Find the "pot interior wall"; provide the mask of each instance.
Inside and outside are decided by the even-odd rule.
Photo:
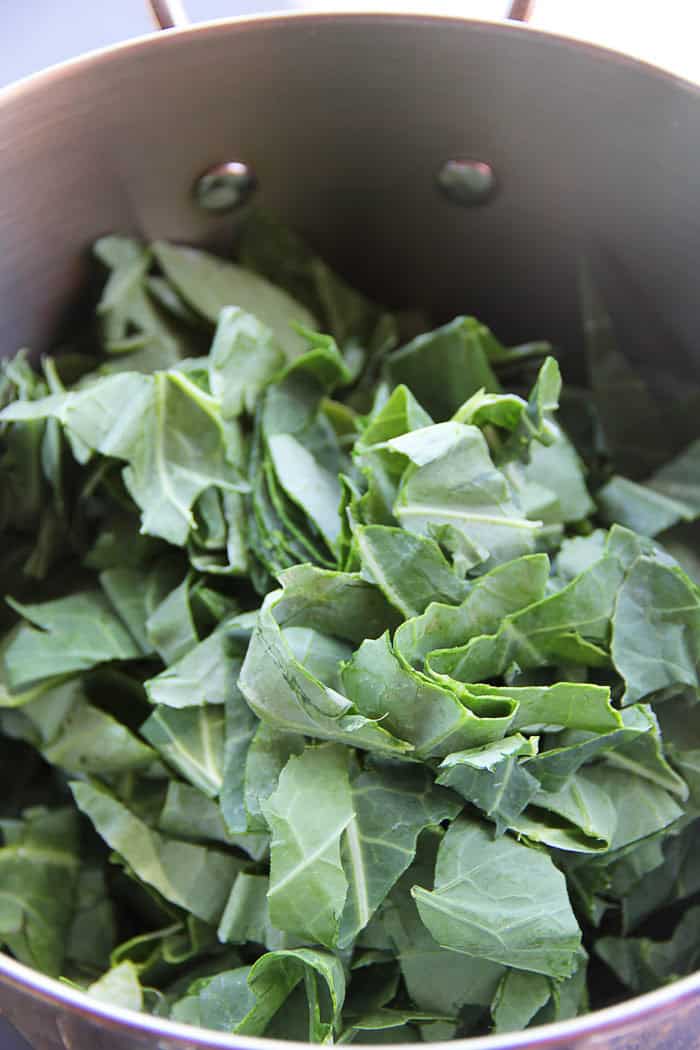
[[[691,370],[700,314],[693,267],[700,250],[700,221],[694,193],[700,155],[700,93],[687,84],[609,53],[515,27],[416,17],[319,15],[245,21],[155,37],[44,75],[6,93],[0,103],[2,259],[0,265],[0,330],[2,354],[26,344],[37,351],[49,348],[60,319],[85,279],[89,243],[99,234],[114,230],[230,247],[234,221],[205,215],[191,199],[195,176],[218,160],[242,160],[254,166],[261,184],[257,200],[301,231],[357,284],[392,305],[425,306],[439,319],[460,312],[477,314],[508,341],[546,337],[575,354],[580,346],[575,264],[581,249],[589,253],[629,352],[664,370]],[[500,190],[486,206],[465,209],[449,202],[436,190],[435,177],[443,161],[458,156],[492,163]]]

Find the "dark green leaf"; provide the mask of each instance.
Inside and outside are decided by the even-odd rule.
[[[480,389],[499,392],[499,384],[489,364],[482,326],[472,317],[458,317],[445,326],[418,336],[410,343],[392,353],[386,361],[386,373],[393,384],[403,383],[410,389],[420,393],[421,402],[436,420],[448,419],[465,401]]]
[[[260,612],[257,624],[240,673],[239,686],[251,708],[262,720],[278,730],[306,735],[388,753],[402,753],[412,750],[410,744],[393,736],[373,720],[360,715],[350,700],[324,685],[297,661],[274,618],[274,604],[282,592],[277,592],[267,598]]]
[[[88,783],[73,782],[71,786],[77,806],[88,817],[111,848],[118,852],[137,876],[160,893],[168,900],[208,922],[217,922],[222,912],[232,883],[240,867],[236,860],[220,851],[168,838],[151,829],[106,791]]]
[[[51,810],[38,808],[25,811],[22,820],[3,822],[4,845],[0,849],[0,939],[18,959],[55,977],[60,975],[70,933],[79,863],[78,844],[78,824],[74,810],[66,808]]]
[[[700,921],[700,908],[696,907],[688,910],[678,923],[671,937],[664,941],[655,941],[648,938],[626,938],[606,937],[598,939],[595,948],[596,952],[614,972],[620,981],[635,992],[645,992],[695,970],[700,962],[700,948],[697,937],[697,928]]]
[[[359,644],[365,637],[375,637],[398,624],[399,617],[378,588],[367,581],[358,573],[329,571],[310,565],[297,565],[280,573],[278,578],[285,592],[274,609],[277,622],[284,628],[295,626],[308,627]]]
[[[4,652],[4,661],[9,689],[13,692],[20,692],[33,685],[75,672],[86,670],[108,661],[136,659],[142,655],[142,650],[115,612],[105,595],[97,591],[86,591],[39,604],[24,604],[8,598],[12,607],[25,621],[10,637]]]
[[[699,686],[698,667],[700,660],[700,600],[697,589],[682,571],[670,568],[649,557],[640,557],[633,565],[619,590],[615,608],[611,651],[614,665],[627,684],[623,701],[629,704],[668,687]]]
[[[426,827],[435,826],[457,815],[461,807],[459,801],[432,785],[428,773],[413,766],[393,766],[386,764],[359,774],[351,783],[353,815],[345,830],[342,842],[342,862],[348,881],[348,893],[341,920],[339,942],[341,948],[351,945],[397,881],[413,860],[419,835]],[[391,814],[391,829],[387,831],[387,814]]]
[[[408,620],[400,626],[395,635],[395,649],[411,664],[420,666],[432,650],[450,648],[464,644],[469,638],[495,632],[505,617],[544,598],[550,563],[544,554],[526,556],[497,567],[476,580],[459,606],[432,604],[421,616]]]
[[[364,574],[377,585],[389,601],[406,618],[420,615],[430,603],[440,601],[457,604],[465,597],[469,586],[457,576],[434,541],[399,529],[376,524],[357,528],[355,535]]]
[[[479,682],[503,673],[514,663],[523,669],[570,662],[593,666],[605,666],[608,661],[604,652],[596,643],[606,643],[610,634],[610,626],[615,600],[623,577],[617,558],[604,557],[558,592],[504,618],[496,633],[475,638],[462,647],[434,652],[428,659],[429,668],[438,674],[451,676],[465,682]]]
[[[487,817],[495,822],[497,834],[502,833],[525,808],[538,792],[539,784],[527,765],[520,763],[519,756],[536,755],[536,738],[527,738],[517,734],[494,743],[474,749],[451,754],[442,761],[437,782],[453,789],[469,802],[478,807]]]
[[[409,741],[421,757],[441,757],[453,751],[475,746],[501,738],[507,731],[515,706],[507,700],[480,704],[484,717],[469,708],[456,693],[410,667],[392,649],[388,636],[384,635],[380,639],[364,641],[343,671],[343,682],[347,695],[362,714],[383,724],[400,739]]]
[[[569,902],[564,878],[545,853],[517,842],[507,836],[494,840],[482,824],[461,816],[450,827],[439,849],[433,891],[414,886],[413,893],[421,918],[437,941],[446,947],[513,967],[561,979],[572,974],[581,934]]]

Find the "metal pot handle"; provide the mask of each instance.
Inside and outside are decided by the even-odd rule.
[[[152,15],[158,28],[163,29],[181,28],[188,25],[189,21],[181,0],[148,0]],[[535,5],[535,0],[512,0],[507,19],[516,21],[525,22],[530,21]]]

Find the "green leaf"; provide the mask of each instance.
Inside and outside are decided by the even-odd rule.
[[[241,1034],[254,1035],[263,1034],[270,1020],[298,983],[303,979],[309,1007],[309,1022],[308,1037],[311,1042],[330,1042],[338,1025],[345,997],[345,977],[340,959],[326,952],[305,948],[267,952],[252,966],[248,979],[249,986],[255,997],[255,1005],[236,1029]],[[327,991],[327,1006],[323,1012],[319,1000],[318,977],[322,980]]]
[[[295,626],[283,628],[282,634],[292,653],[294,660],[325,686],[337,694],[341,687],[340,669],[351,655],[352,649],[347,643],[312,629]],[[338,700],[329,693],[325,702],[319,697],[318,702],[323,703],[324,712],[332,715],[337,712]]]
[[[191,507],[208,486],[216,485],[236,491],[244,487],[229,459],[229,449],[217,402],[200,391],[180,373],[156,373],[151,403],[141,422],[140,440],[129,447],[129,465],[124,472],[124,480],[130,494],[142,512],[142,531],[161,537],[176,545],[183,546],[194,523]]]
[[[431,671],[467,682],[480,682],[504,673],[509,666],[516,664],[521,668],[533,668],[568,662],[594,666],[606,666],[606,655],[595,643],[607,643],[615,600],[622,580],[622,572],[617,558],[604,557],[558,592],[504,618],[495,634],[474,638],[465,646],[433,652],[427,660]]]
[[[168,559],[163,559],[154,565],[148,572],[127,566],[115,566],[102,571],[99,577],[102,588],[144,655],[151,655],[158,646],[154,641],[148,627],[151,618],[161,607],[179,576],[178,567]]]
[[[469,587],[455,573],[434,541],[407,532],[403,529],[376,525],[357,527],[355,535],[364,574],[377,585],[391,604],[406,618],[420,615],[431,602],[460,603]]]
[[[353,1018],[350,1026],[351,1030],[360,1032],[373,1031],[381,1031],[398,1028],[408,1024],[418,1022],[427,1023],[452,1020],[448,1017],[438,1016],[415,1010],[388,1009],[384,1007],[365,1014],[358,1018]]]
[[[310,565],[296,565],[281,572],[278,577],[284,592],[275,608],[275,616],[281,627],[308,627],[358,644],[368,637],[375,637],[398,624],[399,618],[378,587],[365,580],[359,573],[339,572]]]
[[[700,600],[697,589],[682,571],[670,568],[649,557],[640,557],[631,568],[619,590],[615,608],[611,649],[613,662],[626,684],[623,703],[630,704],[663,689],[687,685],[697,688],[700,684],[697,665],[700,661]]]
[[[580,767],[600,757],[606,757],[614,749],[624,753],[625,745],[637,739],[641,734],[650,732],[653,722],[650,714],[637,707],[631,707],[622,713],[620,726],[608,732],[566,732],[551,741],[555,746],[545,749],[526,762],[526,770],[537,779],[544,790],[556,792],[565,786],[570,776],[578,771]]]
[[[261,834],[233,834],[229,833],[218,805],[201,791],[187,784],[172,779],[168,785],[166,798],[158,820],[158,829],[173,837],[195,842],[214,843],[237,846],[246,852],[257,861],[266,855],[268,846],[268,836]]]
[[[331,948],[337,941],[339,925],[348,890],[348,881],[341,862],[340,849],[341,838],[353,817],[352,801],[347,766],[347,754],[337,746],[328,745],[309,749],[299,756],[292,756],[280,775],[277,790],[260,806],[272,832],[269,901],[271,921],[280,928]],[[310,809],[315,813],[313,823],[307,819]]]
[[[595,505],[588,491],[584,465],[575,448],[565,433],[557,423],[550,421],[548,425],[548,433],[550,440],[549,444],[536,443],[530,444],[530,461],[521,468],[524,486],[542,486],[555,500],[548,510],[542,511],[542,517],[546,524],[579,522],[595,512]]]
[[[700,440],[696,440],[680,453],[655,472],[647,481],[647,485],[669,499],[679,502],[695,517],[700,512],[700,489],[697,479],[698,458],[700,454]]]
[[[647,780],[678,797],[680,801],[687,801],[689,792],[686,783],[673,769],[664,756],[661,733],[657,717],[650,707],[640,705],[622,712],[622,720],[628,731],[626,737],[612,750],[605,752],[604,759],[606,764],[634,775],[643,780]],[[639,729],[637,733],[628,730]]]
[[[304,737],[298,734],[278,731],[263,722],[257,724],[246,754],[244,769],[244,812],[249,828],[266,829],[267,825],[263,816],[262,805],[276,789],[280,773],[292,755],[300,755],[304,749]],[[225,786],[222,795],[222,808],[226,814]]]
[[[195,570],[216,575],[243,575],[248,573],[248,531],[244,498],[240,493],[224,492],[210,487],[201,495],[194,508],[196,527],[189,537],[188,550],[190,563]]]
[[[175,708],[184,708],[211,704],[222,705],[235,688],[241,661],[238,655],[240,648],[237,642],[229,637],[234,620],[225,622],[207,638],[190,649],[184,656],[172,663],[162,672],[144,683],[147,694],[152,703]]]
[[[700,891],[700,859],[695,847],[697,834],[700,827],[697,821],[693,821],[676,834],[665,835],[660,858],[655,856],[649,864],[642,862],[641,873],[636,864],[633,870],[631,884],[626,880],[620,891],[623,920],[623,931],[626,935],[657,910],[668,904],[686,901]],[[637,853],[648,850],[649,843],[643,839],[637,850],[631,851],[618,863],[623,864]],[[651,839],[651,843],[658,845],[657,839]]]
[[[510,969],[504,977],[492,1004],[491,1009],[495,1032],[512,1031],[574,1017],[587,1008],[586,986],[587,958],[585,951],[581,949],[577,968],[571,976],[562,981],[554,981],[541,975]]]
[[[697,939],[697,930],[700,919],[700,906],[688,910],[678,923],[671,937],[664,941],[657,941],[646,938],[631,938],[603,937],[596,940],[595,951],[613,971],[619,980],[634,992],[644,992],[685,975],[696,969],[700,960],[700,946]]]
[[[262,944],[269,950],[292,946],[292,939],[287,935],[273,926],[270,919],[268,899],[269,881],[267,876],[241,872],[234,883],[218,928],[218,937],[220,941],[241,944],[251,942]]]
[[[454,420],[483,427],[489,425],[505,430],[507,434],[505,441],[495,438],[492,444],[493,459],[500,465],[514,459],[528,459],[533,441],[546,446],[552,443],[555,435],[552,429],[551,417],[558,407],[562,378],[555,358],[547,357],[540,368],[538,376],[527,402],[513,394],[488,393],[484,390],[477,391],[455,414]]]
[[[552,992],[552,984],[551,979],[540,974],[511,969],[503,977],[491,1007],[491,1011],[495,1032],[506,1032],[522,1030],[531,1022],[538,1012],[550,999]]]
[[[584,771],[572,775],[563,787],[556,791],[538,791],[532,798],[530,807],[513,819],[512,826],[515,831],[532,842],[545,844],[550,847],[574,852],[601,853],[610,849],[616,832],[617,818],[614,805],[604,787],[589,778]]]
[[[54,977],[60,976],[72,921],[74,896],[78,874],[78,824],[74,810],[67,808],[48,810],[36,808],[25,811],[22,821],[3,823],[4,844],[0,849],[0,943],[4,943],[17,959]]]
[[[379,639],[364,641],[344,668],[342,676],[346,694],[362,714],[371,719],[380,720],[396,736],[411,743],[422,758],[441,757],[452,751],[482,744],[504,736],[516,706],[506,701],[482,704],[483,717],[468,708],[453,691],[414,670],[395,653],[386,634]]]
[[[191,783],[210,798],[217,797],[223,785],[224,741],[224,710],[219,706],[209,706],[177,710],[161,704],[141,727],[140,732],[159,753],[169,765],[173,767]]]
[[[622,724],[620,714],[611,706],[610,691],[609,687],[583,683],[559,682],[552,686],[499,687],[472,684],[469,691],[477,695],[508,698],[515,701],[518,706],[511,725],[511,729],[529,729],[540,726],[586,730],[598,733],[618,729]]]
[[[228,306],[236,306],[254,317],[272,331],[279,345],[287,356],[294,357],[304,350],[304,339],[292,328],[292,321],[311,329],[317,327],[315,319],[308,310],[286,293],[251,271],[195,249],[180,247],[161,241],[155,243],[152,249],[155,257],[167,277],[187,302],[209,321],[217,322],[222,309]]]
[[[102,343],[106,353],[120,356],[112,363],[103,366],[104,371],[121,370],[119,357],[126,356],[130,370],[145,372],[174,365],[188,353],[188,341],[180,330],[157,307],[150,294],[147,275],[152,260],[149,250],[130,237],[107,236],[99,239],[93,247],[94,254],[111,271],[96,310]]]
[[[485,439],[478,428],[454,422],[433,425],[387,442],[391,450],[406,457],[410,465],[405,470],[393,510],[402,527],[411,532],[429,536],[436,527],[450,526],[463,534],[467,541],[487,553],[492,563],[507,561],[532,550],[537,523],[526,519],[514,504],[511,491],[504,475],[493,465]],[[459,484],[455,485],[454,478],[459,477]]]
[[[166,665],[173,664],[182,658],[199,643],[199,639],[192,612],[190,597],[192,580],[189,573],[177,586],[165,593],[150,611],[144,624],[150,644],[159,654]]]
[[[648,470],[650,463],[662,464],[670,453],[669,429],[658,400],[617,344],[613,323],[602,297],[593,280],[590,266],[584,259],[579,270],[580,297],[588,372],[593,399],[607,447],[618,470],[635,478]]]
[[[55,679],[59,676],[89,669],[107,661],[136,659],[142,655],[142,650],[115,612],[105,595],[98,591],[82,591],[68,596],[37,604],[27,604],[8,599],[8,603],[25,621],[10,638],[3,654],[9,689],[13,692],[21,692],[34,685]]]
[[[539,784],[528,767],[519,761],[519,756],[536,755],[536,738],[526,738],[517,734],[492,744],[448,755],[441,763],[437,783],[450,787],[457,792],[467,801],[478,807],[487,817],[495,822],[497,835],[502,833],[525,808],[538,792]]]
[[[139,1011],[143,1008],[143,991],[140,984],[137,970],[131,962],[125,961],[107,972],[100,979],[89,986],[86,991],[89,996],[110,1005],[132,1010]]]
[[[466,1006],[486,1008],[491,1001],[504,971],[501,965],[484,958],[477,958],[440,947],[421,920],[411,893],[412,885],[432,881],[435,864],[435,853],[439,840],[435,835],[424,834],[419,841],[416,859],[391,894],[388,903],[382,911],[382,922],[398,956],[402,974],[410,999],[419,1009],[454,1017]]]
[[[184,991],[200,971],[210,972],[203,958],[216,947],[212,927],[189,915],[184,921],[173,921],[166,926],[131,938],[118,946],[111,954],[111,966],[115,967],[126,961],[134,964],[142,985],[155,981],[166,986],[168,996],[177,996],[181,981],[169,983],[175,973],[181,972],[183,965],[197,961],[194,973],[189,966]],[[216,961],[219,968],[223,969],[240,962],[236,954],[230,950],[219,955]],[[163,911],[157,918],[162,921]]]
[[[393,736],[374,721],[360,715],[350,700],[323,684],[296,659],[274,618],[274,605],[282,592],[273,592],[263,604],[239,677],[239,686],[249,705],[261,720],[278,730],[301,734],[386,753],[403,753],[413,749],[410,744]]]
[[[341,499],[341,488],[337,477],[322,466],[312,454],[290,434],[278,434],[268,437],[268,446],[276,476],[290,499],[304,510],[314,522],[330,549],[334,550],[340,528],[338,510]]]
[[[296,376],[302,373],[309,377],[313,377],[324,391],[329,394],[338,386],[346,386],[356,377],[341,353],[333,337],[297,325],[297,330],[303,335],[307,343],[305,353],[288,364],[280,377],[281,381],[290,376]]]
[[[242,262],[265,276],[276,285],[284,289],[322,318],[326,327],[342,345],[351,338],[374,350],[375,333],[387,316],[382,309],[357,290],[353,289],[307,246],[297,234],[263,211],[254,208],[245,218],[240,233],[240,252]]]
[[[78,874],[75,896],[75,907],[66,943],[66,958],[70,963],[93,972],[100,972],[110,965],[110,954],[116,943],[117,934],[115,908],[107,883],[105,865],[100,862],[91,861],[89,857],[83,856],[80,870]]]
[[[226,700],[225,711],[225,731],[222,782],[220,788],[220,799],[221,811],[226,824],[231,832],[245,832],[248,828],[249,822],[244,797],[244,780],[246,772],[246,763],[250,745],[260,724],[257,718],[246,702],[237,684],[231,690]]]
[[[556,574],[563,582],[568,582],[586,570],[590,568],[603,556],[608,535],[607,530],[597,529],[588,535],[571,537],[563,540],[556,558]]]
[[[252,415],[261,392],[282,368],[285,358],[271,330],[254,316],[235,306],[224,307],[218,317],[217,326],[210,352],[210,380],[212,392],[221,402],[222,414],[226,419],[238,416],[244,411]]]
[[[578,776],[597,787],[608,799],[616,814],[616,826],[610,849],[619,850],[657,833],[671,825],[684,814],[677,800],[662,787],[648,779],[641,779],[635,774],[613,768],[606,763],[581,770]]]
[[[386,363],[386,373],[392,384],[405,384],[409,389],[420,392],[421,402],[435,420],[448,419],[470,396],[480,389],[499,392],[499,384],[489,364],[482,327],[473,317],[457,317],[447,325],[421,335],[389,356]]]
[[[234,858],[216,850],[171,839],[151,829],[105,790],[87,782],[72,782],[71,787],[78,808],[88,817],[107,844],[120,855],[138,877],[155,889],[166,899],[207,922],[217,922],[223,910],[232,883],[241,865]]]
[[[568,899],[564,877],[545,853],[504,836],[494,841],[481,823],[460,816],[450,827],[439,849],[433,892],[417,886],[412,891],[422,920],[436,940],[445,947],[513,967],[560,979],[572,974],[581,934]]]
[[[677,524],[694,520],[700,512],[700,506],[697,508],[672,498],[657,490],[650,481],[645,484],[632,481],[619,475],[615,475],[595,494],[601,516],[606,523],[618,523],[645,536],[655,536]]]
[[[80,679],[72,679],[51,687],[21,709],[33,730],[28,736],[48,763],[74,774],[92,774],[105,776],[144,769],[153,763],[156,757],[153,751],[113,716],[90,703]]]
[[[129,493],[141,511],[142,531],[182,547],[194,522],[191,508],[200,494],[212,484],[237,492],[246,488],[229,457],[228,433],[223,424],[218,401],[200,389],[180,371],[169,371],[147,376],[129,373],[108,377],[74,392],[56,395],[31,403],[17,402],[0,414],[0,419],[57,418],[91,450],[126,461],[123,478]]]
[[[418,836],[426,827],[437,826],[444,820],[454,818],[460,810],[460,802],[434,786],[427,771],[410,766],[393,766],[386,764],[359,774],[351,782],[353,815],[345,830],[342,842],[342,861],[349,885],[340,927],[339,946],[343,948],[351,945],[414,858]],[[391,814],[391,829],[387,832],[387,814]]]
[[[544,598],[549,571],[549,561],[545,554],[536,554],[513,560],[495,568],[475,581],[461,604],[457,607],[432,603],[423,614],[407,621],[398,628],[395,637],[395,649],[411,664],[420,666],[428,654],[434,650],[459,646],[472,637],[495,632],[505,617]]]
[[[254,1006],[256,998],[248,986],[248,978],[252,967],[247,966],[222,972],[194,983],[186,996],[174,1003],[171,1010],[171,1018],[178,1022],[226,1032],[233,1032]]]
[[[406,385],[399,385],[393,391],[390,396],[371,413],[364,428],[357,441],[356,452],[362,454],[374,446],[383,444],[393,438],[417,429],[429,426],[434,422]]]

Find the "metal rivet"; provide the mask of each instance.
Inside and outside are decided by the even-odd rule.
[[[496,187],[496,179],[491,165],[485,162],[465,159],[453,159],[445,162],[437,176],[438,186],[445,196],[454,203],[464,206],[482,205],[492,197]]]
[[[241,162],[224,162],[210,168],[198,178],[194,188],[194,195],[197,202],[204,209],[216,212],[224,212],[239,207],[246,202],[256,188],[257,180],[249,166]]]

